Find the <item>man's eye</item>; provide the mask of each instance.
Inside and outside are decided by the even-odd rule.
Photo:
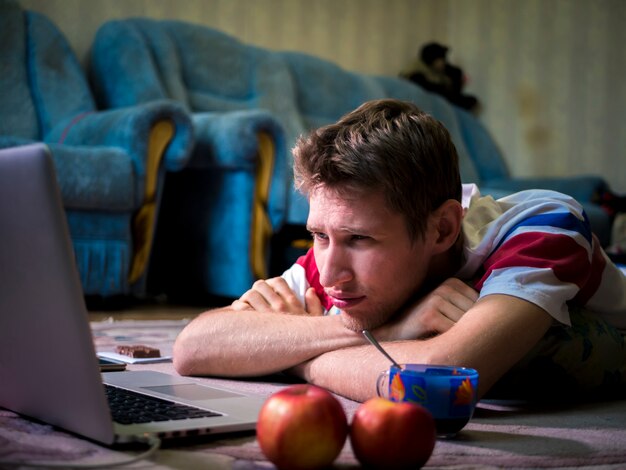
[[[316,240],[325,240],[327,239],[327,235],[323,233],[319,232],[310,232],[313,239]]]
[[[360,235],[352,235],[352,237],[351,237],[353,241],[357,241],[366,240],[370,238],[368,236]]]

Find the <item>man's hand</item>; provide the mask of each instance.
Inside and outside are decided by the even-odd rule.
[[[234,301],[231,306],[235,310],[255,310],[259,312],[271,312],[298,315],[321,316],[324,312],[323,307],[313,288],[309,288],[305,295],[305,301],[306,305],[303,306],[301,302],[282,277],[277,277],[264,280],[259,280],[254,283],[251,289],[244,293],[240,299]]]
[[[382,341],[405,340],[424,338],[440,334],[448,330],[474,305],[478,298],[478,292],[457,278],[449,278],[427,295],[410,304],[394,319],[389,323],[380,327],[376,330],[376,338]]]

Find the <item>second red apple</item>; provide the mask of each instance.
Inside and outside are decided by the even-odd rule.
[[[363,466],[374,469],[414,469],[419,468],[427,462],[433,452],[436,441],[435,421],[430,412],[422,406],[413,403],[403,402],[396,403],[384,398],[375,397],[359,406],[353,418],[350,433],[351,444],[355,456]]]

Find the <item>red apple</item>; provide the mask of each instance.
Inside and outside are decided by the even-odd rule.
[[[337,458],[345,443],[349,429],[346,415],[339,401],[329,392],[321,388],[307,384],[301,384],[288,387],[272,395],[263,405],[260,412],[256,429],[258,442],[263,453],[279,469],[302,470],[323,468],[328,466]]]
[[[377,397],[369,400],[360,405],[353,418],[350,433],[350,439],[354,455],[363,466],[374,469],[414,469],[419,468],[427,462],[433,451],[436,441],[436,431],[434,418],[427,409],[417,404],[405,402],[393,402],[385,398]]]

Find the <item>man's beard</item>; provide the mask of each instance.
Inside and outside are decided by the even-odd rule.
[[[385,310],[375,310],[375,311],[363,316],[353,316],[343,310],[340,315],[344,326],[352,331],[361,332],[364,330],[370,331],[375,329],[387,322],[393,315],[393,311]]]

